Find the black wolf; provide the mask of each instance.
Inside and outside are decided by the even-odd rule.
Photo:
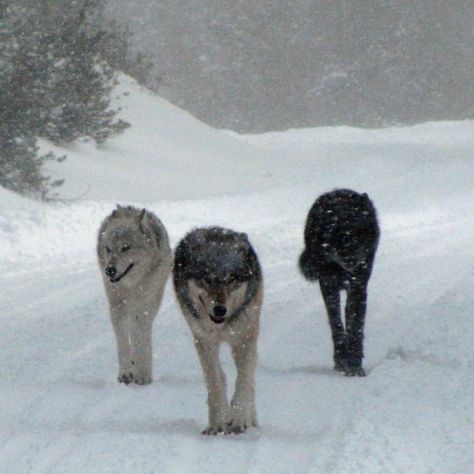
[[[338,189],[322,195],[316,200],[309,212],[306,223],[304,235],[305,247],[299,259],[300,269],[305,278],[311,281],[319,280],[320,288],[327,310],[334,346],[335,369],[342,371],[349,376],[365,376],[362,366],[363,350],[363,336],[367,299],[367,288],[372,269],[380,233],[375,208],[368,196],[348,189]],[[345,328],[341,320],[340,293],[343,289],[347,291],[347,301],[345,311]]]

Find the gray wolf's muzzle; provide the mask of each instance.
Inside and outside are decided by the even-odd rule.
[[[131,263],[125,270],[122,274],[118,275],[117,274],[117,270],[115,266],[111,265],[107,266],[105,270],[105,274],[109,277],[110,281],[113,283],[119,282],[122,278],[126,276],[133,267],[135,263]]]
[[[213,314],[210,314],[210,317],[213,322],[217,324],[220,324],[224,322],[227,311],[227,310],[226,306],[222,305],[215,305],[213,309]]]

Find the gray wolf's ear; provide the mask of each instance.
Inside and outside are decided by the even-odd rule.
[[[250,248],[250,244],[248,239],[248,235],[245,233],[239,233],[237,237],[238,238],[237,242],[237,246],[239,250],[245,253],[247,253],[248,252]]]
[[[188,252],[191,253],[198,251],[203,245],[204,240],[203,235],[203,231],[194,229],[195,230],[188,234],[187,242],[186,243],[186,247]]]

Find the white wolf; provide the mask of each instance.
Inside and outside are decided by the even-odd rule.
[[[130,206],[124,207],[118,206],[103,222],[99,230],[97,246],[98,258],[109,303],[111,318],[117,341],[119,365],[118,381],[124,383],[149,384],[152,380],[152,325],[162,299],[165,286],[171,267],[172,257],[167,232],[160,220],[152,213],[144,209],[140,210]]]
[[[255,404],[255,373],[257,361],[257,340],[259,328],[259,319],[263,296],[263,284],[260,266],[256,255],[246,235],[216,227],[195,230],[186,235],[176,248],[173,272],[175,289],[178,301],[192,333],[203,371],[208,393],[209,423],[202,434],[233,433],[240,433],[253,426],[257,426],[257,420]],[[219,346],[223,341],[230,345],[237,369],[237,377],[234,394],[229,407],[227,400],[225,375],[219,360]]]

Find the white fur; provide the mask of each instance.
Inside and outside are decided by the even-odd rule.
[[[171,265],[171,252],[165,228],[156,216],[148,212],[142,216],[137,209],[135,214],[129,209],[125,212],[120,208],[103,222],[99,233],[98,246],[99,262],[109,303],[111,319],[117,341],[119,368],[118,380],[125,383],[148,384],[152,382],[152,324],[160,306]],[[133,262],[133,267],[127,275],[117,282],[111,282],[104,269],[111,263],[116,266],[119,275]],[[120,246],[126,243],[132,247],[128,252],[121,252]],[[108,246],[110,253],[105,250]]]

